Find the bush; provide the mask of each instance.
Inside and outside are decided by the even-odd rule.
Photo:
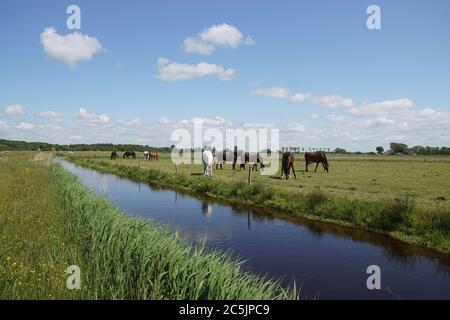
[[[382,230],[387,231],[391,231],[398,230],[404,226],[410,226],[412,214],[415,208],[415,200],[413,196],[406,196],[408,197],[397,198],[393,198],[388,201],[382,209],[379,214],[377,224],[376,222],[376,227]]]
[[[420,215],[419,220],[419,227],[423,232],[434,231],[439,231],[445,233],[450,233],[450,211],[443,209],[437,209],[439,210],[428,211]]]
[[[307,209],[311,211],[313,213],[315,213],[317,207],[327,201],[327,195],[319,188],[315,188],[305,196],[306,203]]]

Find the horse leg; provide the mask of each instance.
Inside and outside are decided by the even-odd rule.
[[[316,165],[315,171],[316,173],[319,163],[318,161]]]
[[[296,175],[295,170],[293,164],[291,164],[291,166],[295,179],[296,177]]]
[[[306,161],[306,172],[308,172],[308,167],[309,161]]]

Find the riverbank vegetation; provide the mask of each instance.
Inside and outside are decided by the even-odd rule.
[[[177,174],[168,157],[156,162],[146,162],[138,160],[124,160],[112,161],[91,154],[91,157],[77,156],[69,156],[69,160],[79,165],[114,174],[138,181],[158,184],[194,193],[250,205],[276,209],[313,219],[323,220],[385,233],[407,242],[434,248],[446,252],[450,252],[450,207],[448,203],[449,169],[450,162],[446,159],[422,159],[418,161],[410,158],[404,159],[394,158],[393,162],[380,157],[371,159],[354,157],[332,162],[330,174],[297,171],[298,179],[282,180],[278,177],[254,175],[253,184],[246,184],[246,173],[232,172],[231,168],[221,171],[214,171],[214,176],[209,178],[202,177],[200,165],[186,165],[179,168]]]
[[[29,161],[30,155],[0,157],[0,222],[2,226],[0,248],[0,298],[6,299],[296,299],[295,291],[282,288],[279,283],[244,271],[242,263],[231,259],[230,255],[205,250],[202,246],[193,247],[163,227],[157,227],[151,222],[126,215],[103,198],[99,198],[59,165],[51,164],[43,157],[38,157],[39,161]],[[78,265],[81,271],[81,290],[68,290],[66,286],[66,268],[71,265]]]

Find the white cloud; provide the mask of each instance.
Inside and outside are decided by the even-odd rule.
[[[82,137],[79,135],[70,135],[69,138],[71,140],[78,141],[82,140]]]
[[[126,125],[131,125],[135,126],[143,124],[141,122],[141,118],[139,117],[135,117],[133,118],[126,118],[120,119],[119,118],[118,123]]]
[[[195,117],[191,119],[185,119],[179,122],[182,124],[189,125],[191,125],[195,123],[200,123],[204,125],[221,125],[226,124],[225,118],[217,116],[212,118],[202,117]]]
[[[270,122],[264,123],[231,121],[220,116],[212,117],[194,117],[179,121],[173,120],[169,121],[165,117],[146,124],[138,123],[137,118],[113,120],[106,115],[93,114],[82,108],[75,116],[80,122],[73,119],[68,122],[46,123],[35,122],[12,117],[6,123],[0,116],[0,137],[8,139],[35,141],[46,141],[56,143],[99,143],[103,142],[120,143],[133,143],[158,146],[168,146],[174,143],[170,139],[174,129],[186,128],[193,134],[193,124],[198,121],[202,121],[204,134],[208,128],[217,128],[225,135],[227,129],[267,129],[272,128],[280,130],[280,146],[321,147],[334,148],[338,146],[351,150],[372,151],[378,145],[386,145],[392,141],[399,141],[411,145],[447,145],[450,140],[450,111],[440,111],[430,108],[416,109],[409,108],[404,112],[400,112],[389,115],[354,115],[349,113],[347,109],[340,109],[338,114],[323,115],[330,122],[320,127],[316,124],[309,125],[299,122]]]
[[[11,115],[24,115],[25,113],[25,108],[22,106],[18,104],[13,104],[15,105],[10,105],[5,108],[4,111],[6,114]]]
[[[316,113],[311,114],[309,117],[311,120],[318,120],[320,117],[320,115]]]
[[[300,102],[298,103],[304,102],[310,99],[311,97],[311,95],[307,93],[297,93],[293,95],[288,99],[292,102]]]
[[[49,118],[53,120],[60,120],[62,114],[54,111],[41,111],[43,112],[39,112],[38,115],[45,118]]]
[[[16,126],[17,129],[24,130],[30,130],[34,128],[36,126],[32,123],[30,123],[22,122],[17,125]]]
[[[311,96],[310,99],[313,104],[317,105],[331,108],[346,107],[352,107],[354,104],[351,98],[345,98],[339,95],[330,95],[328,96]]]
[[[171,62],[165,58],[159,58],[157,62],[158,69],[158,73],[157,78],[164,81],[178,81],[187,79],[204,77],[210,75],[217,75],[220,80],[229,80],[234,77],[235,70],[230,68],[226,69],[219,65],[210,64],[203,62],[196,64],[184,64],[175,62]]]
[[[161,117],[158,122],[161,124],[167,124],[171,122],[167,117]]]
[[[91,124],[106,124],[110,122],[110,117],[106,114],[101,114],[99,115],[88,113],[88,110],[84,108],[80,108],[78,112],[74,115],[75,117],[76,118],[86,123]]]
[[[288,99],[290,102],[297,103],[310,102],[315,105],[332,108],[347,107],[354,107],[353,99],[343,97],[340,95],[331,95],[325,96],[317,95],[313,95],[309,93],[301,93],[301,92],[290,95],[290,89],[283,87],[274,87],[252,90],[251,95],[258,95],[271,97],[284,98]]]
[[[413,101],[409,99],[403,98],[404,99],[391,100],[387,100],[380,102],[368,103],[361,106],[350,109],[350,113],[357,115],[366,115],[371,114],[386,115],[395,113],[404,112],[409,109],[414,105]]]
[[[327,118],[328,120],[334,123],[341,124],[345,124],[351,122],[351,118],[347,116],[337,116],[333,114],[331,114],[327,116]]]
[[[240,30],[233,26],[225,23],[218,25],[214,25],[202,31],[195,37],[189,37],[185,39],[183,45],[185,52],[192,53],[197,53],[205,55],[209,55],[219,46],[236,48],[242,44],[249,45],[254,45],[255,41],[250,36],[244,37]]]
[[[251,95],[257,95],[269,97],[282,98],[287,98],[289,95],[289,89],[284,87],[274,86],[275,87],[257,89],[252,91]]]
[[[59,62],[69,65],[70,67],[74,67],[77,61],[89,60],[97,53],[103,50],[103,48],[97,38],[84,35],[78,32],[70,33],[64,36],[58,34],[55,28],[51,27],[47,27],[40,35],[40,41],[48,57]]]
[[[8,129],[9,127],[8,123],[4,121],[0,120],[0,129]]]

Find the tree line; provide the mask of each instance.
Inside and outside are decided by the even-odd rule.
[[[386,152],[389,154],[400,154],[423,155],[450,155],[450,147],[444,147],[418,146],[408,147],[408,145],[402,143],[390,142],[390,149]],[[376,148],[377,153],[381,154],[385,153],[384,148],[380,146]]]
[[[35,151],[39,150],[44,151],[112,151],[114,150],[119,151],[134,150],[132,151],[142,152],[149,149],[159,152],[168,152],[172,149],[169,147],[151,147],[147,145],[127,144],[97,143],[99,144],[53,144],[42,142],[30,142],[10,140],[0,139],[0,151]]]

